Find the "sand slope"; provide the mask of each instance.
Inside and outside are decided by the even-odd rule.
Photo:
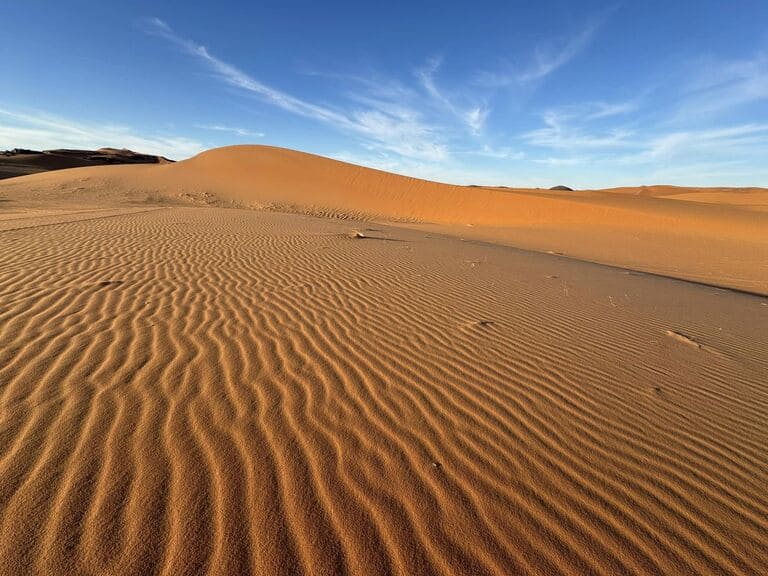
[[[235,206],[339,217],[438,224],[448,233],[543,251],[561,252],[576,258],[768,294],[768,193],[763,189],[685,189],[670,187],[651,187],[580,192],[453,186],[405,177],[285,149],[260,146],[235,146],[208,151],[186,161],[168,165],[103,167],[37,175],[0,183],[0,197],[17,202],[60,202],[90,204],[108,202],[167,202]]]
[[[294,171],[306,157],[278,149],[234,149],[255,161],[248,170],[215,152],[177,165],[85,168],[7,180],[0,187],[0,575],[325,575],[704,574],[760,575],[768,573],[768,393],[768,298],[499,244],[526,230],[529,242],[578,242],[577,232],[590,225],[599,239],[633,220],[604,222],[598,214],[679,213],[679,243],[694,242],[707,229],[696,222],[722,214],[720,253],[703,253],[695,270],[718,272],[717,257],[757,258],[763,239],[735,221],[761,223],[759,209],[623,191],[574,193],[481,190],[414,181],[309,157],[312,179]],[[547,226],[534,218],[531,228],[495,227],[493,214],[482,214],[475,193],[497,210],[552,210]],[[211,206],[254,204],[337,216],[347,219]],[[582,244],[602,258],[632,258],[631,249]],[[664,229],[645,224],[638,245],[665,241]],[[359,210],[372,217],[408,220],[396,225],[354,220]],[[657,266],[675,260],[649,250]],[[412,186],[407,199],[397,183]]]

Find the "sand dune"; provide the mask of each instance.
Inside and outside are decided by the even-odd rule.
[[[548,252],[558,252],[576,258],[768,294],[768,213],[768,192],[764,189],[691,189],[659,186],[597,191],[565,191],[455,186],[405,177],[290,150],[261,146],[235,146],[208,151],[186,161],[167,165],[102,167],[36,175],[0,183],[0,198],[28,202],[42,202],[46,207],[65,198],[68,204],[169,202],[242,207],[346,218],[371,219],[440,226],[445,233]]]
[[[764,574],[768,572],[768,395],[767,299],[761,296],[504,246],[530,217],[529,242],[548,232],[566,242],[591,226],[595,251],[613,228],[644,231],[640,243],[672,238],[655,220],[677,223],[678,243],[720,240],[723,254],[705,252],[694,271],[717,271],[716,258],[741,256],[743,268],[765,250],[760,209],[640,194],[479,189],[427,183],[281,150],[240,148],[212,152],[176,165],[87,168],[7,180],[0,188],[0,574],[307,574],[496,575],[523,574]],[[630,250],[603,248],[594,259],[631,258]],[[664,254],[650,254],[646,262],[664,264]],[[260,206],[261,210],[228,209],[217,206]],[[759,288],[764,271],[753,272]]]

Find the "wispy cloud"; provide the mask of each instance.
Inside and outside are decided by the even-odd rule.
[[[307,101],[267,85],[236,67],[212,55],[207,48],[175,33],[168,24],[157,18],[152,18],[146,21],[146,32],[165,39],[208,66],[225,83],[260,97],[269,103],[289,112],[328,124],[337,129],[349,132],[363,138],[367,147],[382,148],[400,155],[424,160],[437,161],[445,159],[448,151],[435,127],[425,122],[418,111],[386,101],[371,99],[372,107],[347,111]]]
[[[550,45],[545,47],[541,46],[537,49],[533,65],[527,70],[517,76],[517,80],[522,83],[526,83],[539,80],[551,74],[575,58],[589,44],[596,32],[602,24],[602,19],[597,19],[588,23],[580,30],[568,39],[564,45],[554,47]]]
[[[709,59],[701,61],[695,73],[689,78],[679,105],[677,118],[695,118],[705,114],[713,114],[761,101],[768,101],[768,51],[763,51],[748,59],[725,61]]]
[[[706,186],[714,186],[718,185],[727,186],[762,186],[768,177],[768,168],[757,167],[743,160],[735,160],[719,162],[708,160],[703,162],[681,163],[674,163],[656,167],[644,172],[645,178],[655,182],[659,182],[689,186],[701,185]]]
[[[591,162],[591,159],[582,157],[547,157],[543,158],[538,158],[533,160],[535,163],[552,167],[573,166],[585,165]]]
[[[537,83],[566,65],[584,51],[589,45],[598,31],[610,15],[611,10],[592,17],[577,30],[563,40],[561,37],[544,40],[536,46],[531,62],[526,65],[514,65],[508,62],[496,70],[482,70],[477,74],[475,79],[478,84],[489,87],[501,87],[513,85],[528,85]]]
[[[510,147],[495,147],[485,144],[481,148],[469,151],[468,153],[473,155],[496,159],[513,160],[520,160],[526,158],[526,153],[522,151],[514,149]]]
[[[630,138],[632,131],[622,128],[611,128],[598,131],[585,127],[584,123],[604,116],[589,114],[577,116],[572,112],[567,113],[561,110],[549,110],[542,115],[544,127],[523,134],[523,139],[529,144],[540,147],[571,150],[596,149],[626,147],[632,145]],[[574,118],[580,121],[575,124],[571,122]]]
[[[442,90],[437,86],[436,75],[442,63],[442,58],[433,57],[429,59],[424,67],[416,71],[416,75],[422,87],[434,101],[460,120],[472,134],[479,134],[483,127],[490,112],[489,108],[483,104],[473,104],[465,108],[460,107]]]
[[[212,131],[232,133],[239,136],[246,137],[262,138],[266,135],[262,132],[253,131],[248,129],[215,124],[205,125],[207,124],[199,124],[194,126],[200,129]]]
[[[702,72],[673,88],[675,99],[652,90],[628,97],[616,92],[604,100],[570,103],[566,101],[537,114],[539,123],[523,129],[529,119],[522,115],[508,119],[511,126],[489,123],[490,101],[501,111],[500,88],[515,85],[523,95],[582,54],[594,40],[614,9],[591,18],[570,35],[540,43],[527,64],[503,67],[482,73],[482,87],[449,76],[441,58],[432,58],[404,79],[384,76],[371,71],[346,75],[335,72],[307,72],[319,81],[332,81],[335,91],[329,103],[285,92],[212,54],[206,47],[181,36],[159,18],[146,21],[146,32],[167,41],[205,67],[220,82],[286,112],[309,119],[354,137],[354,150],[336,153],[334,157],[391,171],[457,182],[489,181],[494,165],[499,183],[505,175],[519,184],[525,181],[523,165],[551,174],[581,174],[583,185],[595,174],[633,174],[640,182],[676,161],[681,175],[687,166],[703,166],[709,159],[713,170],[743,170],[740,158],[754,159],[760,152],[768,152],[768,124],[735,120],[715,128],[700,129],[701,124],[676,124],[670,120],[677,106],[700,111],[720,111],[768,99],[768,53],[761,53],[751,59],[720,63],[715,74]],[[206,124],[198,128],[229,132],[244,137],[259,137],[261,133],[222,124]],[[487,171],[476,168],[476,164],[488,167]]]
[[[632,101],[618,102],[614,103],[598,102],[588,104],[587,107],[592,107],[594,111],[586,112],[586,120],[595,120],[628,114],[637,110],[639,106],[637,99]]]
[[[55,116],[38,111],[22,111],[0,108],[0,149],[19,147],[34,149],[71,148],[95,149],[103,147],[126,147],[138,152],[167,156],[176,159],[182,159],[196,154],[204,150],[205,146],[199,141],[185,137],[162,135],[141,135],[129,127],[78,121]]]
[[[723,160],[723,156],[764,154],[768,145],[768,124],[757,124],[753,123],[705,130],[681,131],[668,133],[651,138],[641,145],[643,150],[638,153],[620,158],[620,162],[637,163],[647,163],[662,160],[666,163],[678,161],[682,158],[715,153]]]
[[[698,130],[660,132],[654,127],[643,133],[616,133],[607,136],[585,132],[583,125],[577,133],[563,131],[563,126],[550,116],[548,127],[526,135],[537,146],[552,153],[542,157],[528,157],[531,162],[555,169],[564,168],[583,173],[591,168],[604,174],[614,172],[624,174],[623,183],[651,182],[681,183],[692,185],[713,185],[756,184],[760,174],[767,175],[768,170],[756,170],[762,159],[768,155],[768,124],[753,123]],[[600,185],[608,185],[604,180]]]
[[[521,134],[521,139],[533,149],[526,160],[555,169],[561,168],[583,173],[590,168],[602,173],[613,172],[633,175],[636,181],[649,181],[680,182],[687,176],[689,184],[728,183],[728,178],[735,179],[729,183],[751,181],[754,185],[758,172],[755,167],[768,153],[768,124],[752,122],[729,124],[713,127],[670,130],[670,124],[664,121],[640,122],[636,112],[641,109],[639,98],[622,102],[592,102],[567,105],[547,110],[541,115],[542,127]],[[538,148],[542,155],[535,154]]]
[[[326,108],[309,103],[272,88],[262,83],[233,66],[215,57],[203,46],[177,35],[168,24],[158,18],[149,18],[146,22],[146,32],[165,39],[206,64],[225,82],[238,88],[260,95],[272,103],[284,109],[301,115],[329,121],[345,122],[347,118]]]

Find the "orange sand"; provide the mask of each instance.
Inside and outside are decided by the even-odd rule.
[[[454,186],[400,176],[290,150],[260,146],[235,146],[212,150],[184,162],[162,165],[84,168],[9,180],[0,186],[0,196],[49,208],[64,202],[66,206],[138,203],[147,204],[198,204],[241,207],[343,218],[358,218],[440,226],[450,234],[541,251],[562,253],[571,257],[764,294],[768,292],[768,189],[699,189],[662,186],[578,192]]]
[[[238,147],[213,151],[179,164],[85,168],[5,180],[0,190],[0,574],[470,574],[768,574],[768,394],[768,298],[715,286],[768,293],[765,190],[699,190],[664,188],[570,192],[459,187],[414,180],[280,149]]]

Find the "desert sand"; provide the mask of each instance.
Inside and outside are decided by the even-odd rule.
[[[699,189],[656,187],[575,192],[456,186],[408,178],[283,149],[253,146],[217,149],[180,163],[79,168],[9,179],[0,183],[0,574],[9,574],[366,574],[606,574],[768,574],[768,194],[764,189]]]

